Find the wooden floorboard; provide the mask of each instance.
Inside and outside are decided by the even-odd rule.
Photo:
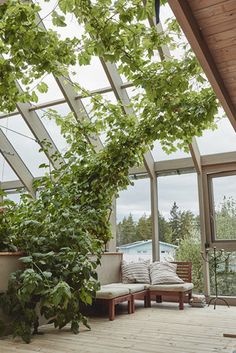
[[[126,314],[126,307],[117,314],[115,321],[110,322],[106,317],[95,317],[90,319],[91,331],[81,326],[81,332],[77,335],[71,334],[68,327],[60,331],[54,329],[51,325],[46,325],[40,329],[45,333],[41,336],[35,336],[29,345],[22,343],[20,339],[13,339],[8,337],[0,341],[0,353],[34,353],[38,352],[43,353],[208,353],[212,352],[217,353],[236,353],[236,338],[223,337],[223,333],[236,334],[236,307],[229,308],[218,305],[215,311],[213,307],[199,308],[192,308],[186,305],[184,311],[179,311],[177,304],[172,304],[164,303],[162,304],[153,304],[151,308],[138,307],[135,313],[130,315]]]

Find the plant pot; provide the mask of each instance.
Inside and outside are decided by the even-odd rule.
[[[22,252],[0,252],[0,293],[7,290],[8,285],[9,275],[19,269],[23,269],[23,264],[18,259],[24,255]]]

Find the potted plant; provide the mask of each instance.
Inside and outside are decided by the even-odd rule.
[[[15,204],[9,200],[4,200],[0,205],[0,265],[0,293],[6,290],[8,286],[8,282],[10,274],[15,271],[21,268],[22,264],[19,262],[19,258],[24,254],[22,252],[17,250],[12,237],[10,221],[11,217],[10,213],[14,211]],[[3,197],[4,192],[1,192]]]

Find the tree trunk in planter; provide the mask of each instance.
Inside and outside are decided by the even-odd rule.
[[[9,277],[11,273],[17,271],[18,269],[22,269],[23,265],[18,259],[24,255],[22,252],[0,252],[0,294],[6,291],[8,287],[8,283]],[[2,334],[0,335],[6,335],[11,333],[12,331],[9,319],[2,311],[2,309],[0,309],[0,318],[4,323],[4,331],[0,333]]]
[[[0,293],[6,291],[8,286],[8,283],[9,275],[19,269],[22,269],[23,265],[18,259],[24,255],[22,252],[0,252]]]

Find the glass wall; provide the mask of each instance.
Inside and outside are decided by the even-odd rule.
[[[211,178],[211,214],[212,236],[214,241],[225,240],[236,240],[236,175],[226,175],[224,174],[212,177]]]
[[[203,276],[202,267],[201,246],[200,227],[199,212],[198,193],[197,176],[195,172],[190,174],[186,174],[163,176],[158,176],[158,199],[159,221],[159,228],[161,260],[191,261],[193,265],[192,276],[193,274],[194,291],[199,293],[203,292]]]
[[[209,262],[210,277],[211,295],[216,295],[216,285],[217,287],[217,294],[220,296],[235,296],[236,292],[236,252],[232,252],[216,251],[216,273],[215,275],[214,253],[212,249],[209,254],[210,261]]]
[[[132,179],[133,185],[131,185],[125,190],[121,192],[117,201],[117,246],[119,251],[123,252],[123,258],[128,261],[136,261],[140,259],[152,259],[152,243],[151,213],[150,188],[150,180],[145,174],[144,179]]]

